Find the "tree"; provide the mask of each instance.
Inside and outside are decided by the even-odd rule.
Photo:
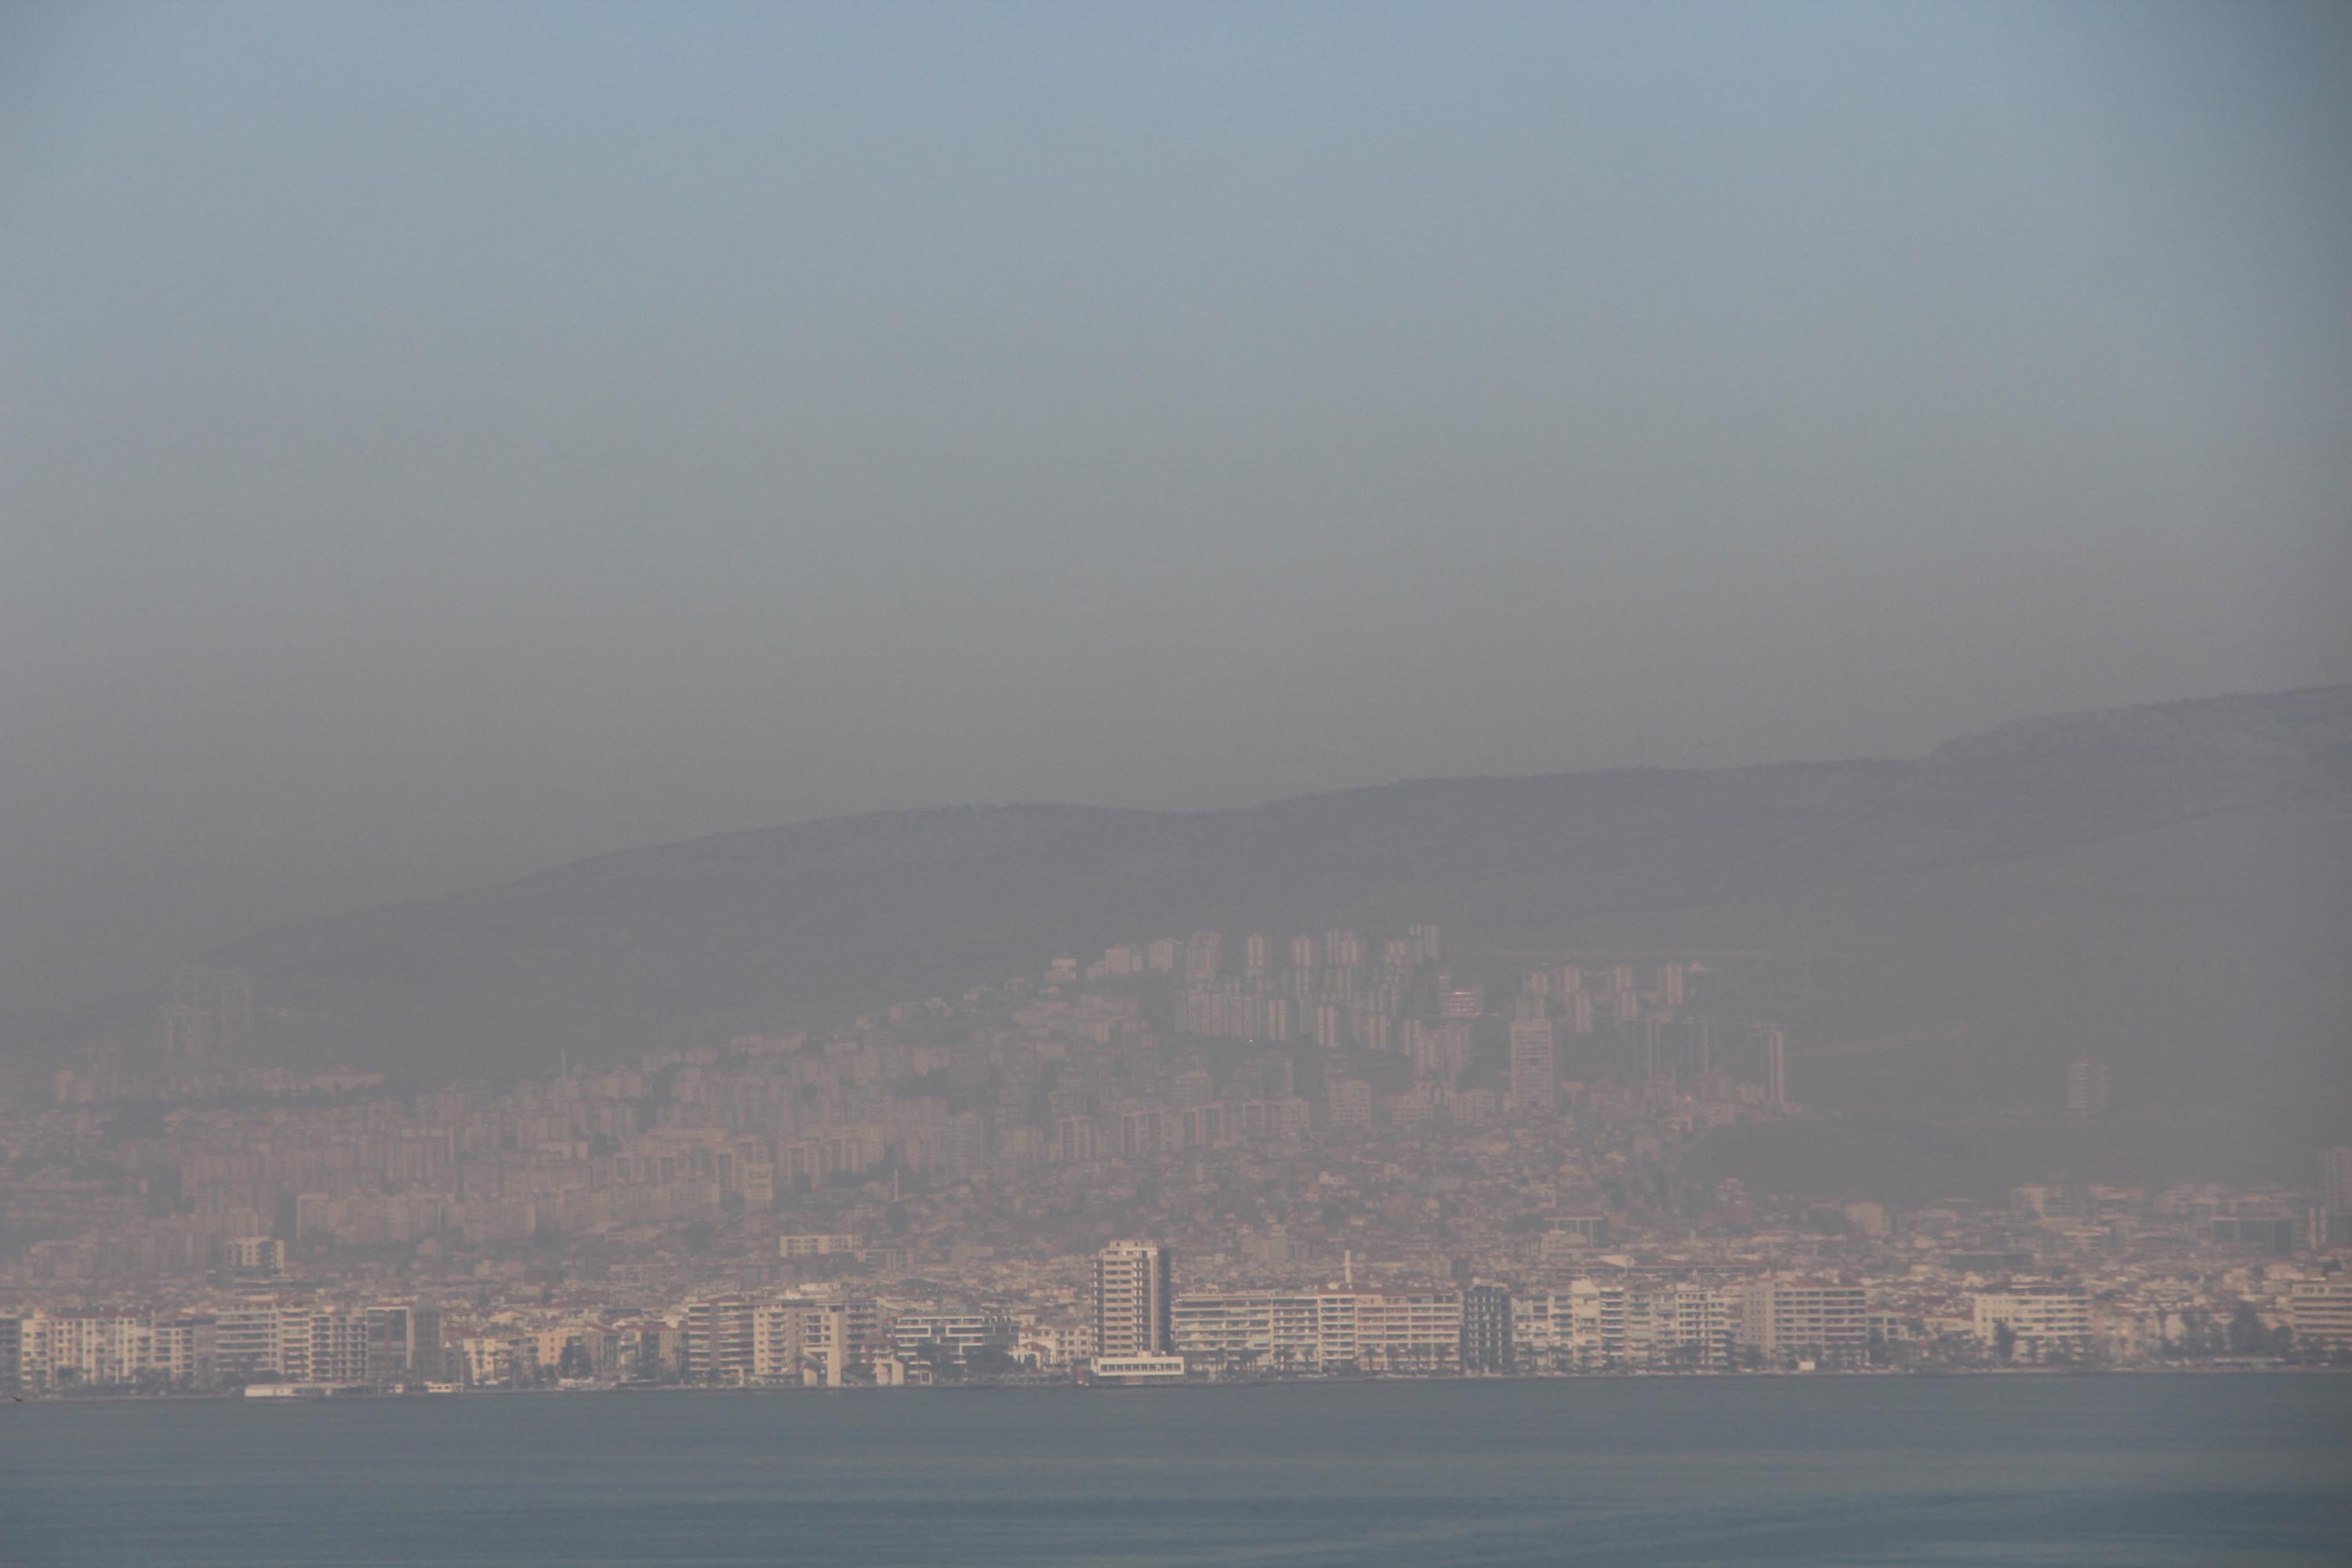
[[[1996,1325],[1994,1339],[1995,1351],[1999,1360],[2005,1365],[2011,1363],[2014,1356],[2018,1340],[2018,1335],[2012,1325],[2004,1320]]]
[[[1002,1346],[991,1342],[973,1345],[966,1352],[965,1363],[970,1373],[976,1376],[994,1376],[1007,1374],[1019,1370],[1018,1364],[1011,1353]]]
[[[2225,1330],[2226,1342],[2230,1354],[2242,1356],[2267,1352],[2272,1348],[2269,1331],[2250,1302],[2240,1300],[2235,1306]]]

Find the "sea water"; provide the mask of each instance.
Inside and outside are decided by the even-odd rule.
[[[143,1568],[162,1564],[518,1565],[917,1564],[2334,1564],[2352,1562],[2352,1378],[2280,1375],[1686,1378],[1427,1381],[1111,1391],[1043,1389],[579,1394],[297,1401],[131,1401],[0,1405],[0,1563],[11,1568]]]

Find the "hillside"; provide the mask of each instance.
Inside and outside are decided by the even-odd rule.
[[[1047,805],[971,807],[843,818],[616,853],[499,886],[264,932],[208,956],[257,973],[266,997],[318,1023],[293,1044],[322,1056],[433,1073],[512,1070],[570,1052],[590,1058],[839,1014],[886,998],[939,994],[1038,965],[1054,953],[1202,926],[1281,931],[1435,919],[1475,943],[1690,942],[1803,952],[1816,983],[1789,1002],[1822,1066],[1816,1098],[2032,1100],[2063,1058],[2094,1047],[2117,1059],[2137,1093],[2165,1100],[2190,1095],[2333,1115],[2343,1108],[2352,1005],[2352,687],[2033,720],[1948,744],[1919,760],[1413,782],[1194,815]],[[1958,1019],[1969,1026],[1965,1046],[1885,1058],[1831,1047],[1910,1023]]]

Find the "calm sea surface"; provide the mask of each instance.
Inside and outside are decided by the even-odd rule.
[[[473,1396],[306,1403],[211,1402],[0,1405],[0,1563],[14,1568],[173,1564],[2099,1564],[2103,1565],[2352,1563],[2352,1379],[2240,1377],[1479,1381],[1108,1392],[1044,1390]]]

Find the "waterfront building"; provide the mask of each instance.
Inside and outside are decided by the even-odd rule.
[[[2306,1346],[2323,1346],[2339,1350],[2352,1347],[2352,1282],[2339,1277],[2329,1279],[2298,1282],[2288,1296],[2289,1319],[2297,1342]]]
[[[2020,1286],[2005,1291],[1976,1293],[1972,1299],[1972,1321],[1976,1337],[1988,1346],[1996,1342],[2002,1325],[2014,1333],[2016,1348],[2029,1359],[2038,1359],[2052,1347],[2077,1351],[2089,1347],[2094,1333],[2088,1294],[2079,1289],[2057,1286]]]
[[[1866,1349],[1868,1342],[1868,1310],[1864,1287],[1806,1281],[1774,1281],[1748,1287],[1743,1303],[1743,1340],[1768,1354],[1826,1354],[1833,1356]]]
[[[1510,1291],[1498,1285],[1484,1284],[1471,1287],[1463,1296],[1460,1356],[1462,1369],[1466,1373],[1511,1371],[1515,1364],[1513,1335],[1513,1302]]]
[[[1171,1348],[1172,1262],[1169,1248],[1148,1241],[1119,1241],[1103,1249],[1096,1260],[1093,1295],[1097,1357],[1166,1354]]]

